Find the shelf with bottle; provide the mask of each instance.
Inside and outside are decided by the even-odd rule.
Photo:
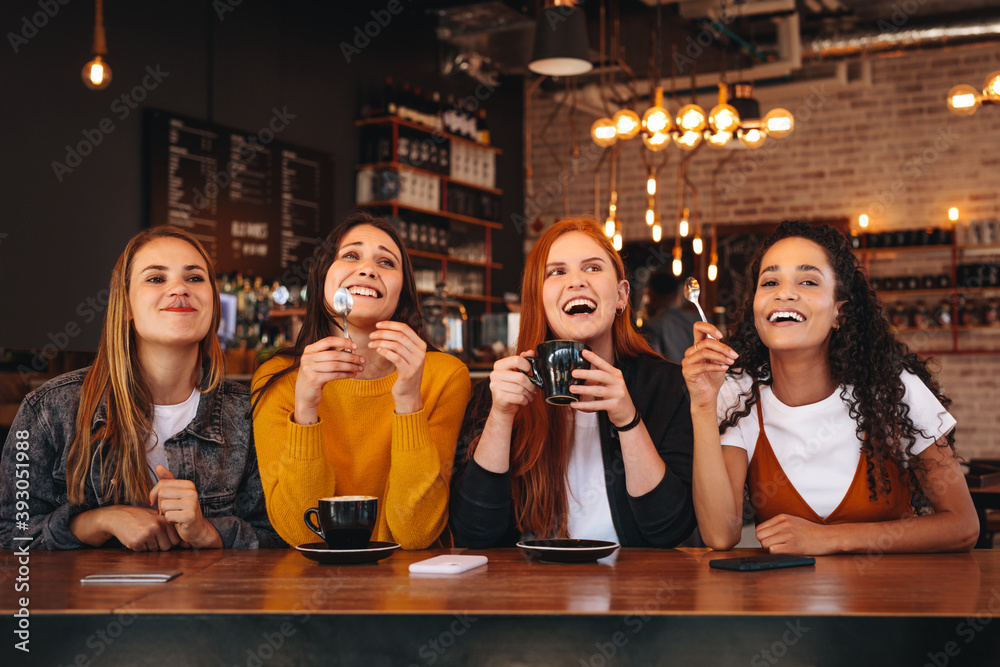
[[[952,228],[932,228],[888,231],[876,234],[854,235],[851,239],[855,254],[869,273],[870,282],[885,305],[896,332],[911,340],[918,334],[924,341],[934,339],[934,349],[920,352],[939,354],[996,354],[992,346],[983,347],[979,336],[1000,334],[1000,260],[996,256],[1000,249],[995,240],[990,221],[980,222],[977,226],[957,224]],[[947,345],[938,335],[947,335]],[[996,230],[1000,235],[1000,224],[995,224]]]
[[[503,269],[502,265],[497,263],[484,261],[460,258],[438,253],[411,249],[407,248],[408,252],[412,257],[421,257],[438,261],[455,263],[493,269]]]
[[[362,163],[355,166],[355,171],[376,170],[395,170],[401,172],[407,172],[427,177],[439,179],[444,183],[449,183],[463,187],[474,189],[497,195],[503,194],[500,189],[483,185],[467,180],[437,173],[425,168],[413,166],[396,161],[382,161],[370,163]]]
[[[504,299],[497,297],[484,295],[456,293],[449,291],[448,296],[464,301],[473,301],[490,304],[497,304],[504,303]],[[435,290],[418,289],[418,293],[423,296],[435,295]]]
[[[453,95],[442,96],[439,91],[422,91],[420,87],[413,87],[407,82],[398,87],[391,77],[386,77],[384,85],[372,93],[361,109],[361,119],[356,122],[360,125],[396,122],[426,132],[441,134],[453,139],[479,146],[490,146],[490,136],[486,111],[475,97],[457,98]]]
[[[394,221],[413,263],[419,293],[432,296],[438,282],[446,282],[449,296],[489,313],[502,299],[492,296],[492,272],[503,268],[502,264],[492,261],[491,231],[502,228],[501,190],[496,187],[496,157],[502,151],[488,145],[484,110],[473,114],[457,105],[441,105],[439,97],[421,95],[405,86],[399,90],[388,81],[381,100],[369,106],[357,124],[361,132],[359,162],[356,168],[356,205],[372,209]]]
[[[484,143],[431,126],[411,121],[395,116],[380,116],[360,119],[354,122],[357,127],[382,126],[390,126],[394,124],[422,133],[444,137],[451,141],[458,143],[464,143],[499,155],[503,153],[502,149],[492,145]]]
[[[494,229],[503,229],[503,224],[459,214],[449,211],[428,209],[412,205],[402,204],[397,201],[364,201],[356,205],[371,209],[398,209],[398,211],[391,211],[392,215],[397,216],[404,212],[434,216]]]

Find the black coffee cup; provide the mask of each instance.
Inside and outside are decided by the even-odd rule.
[[[360,549],[368,546],[377,517],[377,497],[369,496],[341,496],[318,499],[318,508],[308,508],[304,514],[304,520],[308,528],[321,537],[330,549]]]
[[[544,390],[547,402],[554,405],[566,405],[578,401],[580,397],[568,391],[570,386],[585,384],[585,380],[572,377],[572,371],[576,369],[588,369],[592,366],[582,355],[583,350],[590,350],[589,346],[581,342],[569,340],[554,340],[542,343],[536,349],[536,357],[527,359],[532,368],[533,374],[528,376],[532,383]]]

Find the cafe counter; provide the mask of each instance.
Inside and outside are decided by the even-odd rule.
[[[751,551],[621,549],[610,558],[591,563],[555,564],[530,559],[517,549],[463,551],[488,555],[488,565],[457,575],[409,574],[408,564],[450,551],[397,552],[381,562],[362,565],[320,565],[294,550],[216,550],[143,553],[93,549],[70,552],[0,551],[0,611],[5,619],[0,664],[92,665],[109,664],[301,665],[310,664],[379,665],[725,665],[975,665],[998,664],[1000,638],[1000,551],[926,555],[851,555],[818,557],[814,566],[755,572],[722,571],[709,567],[709,560],[756,553]],[[80,579],[95,572],[181,570],[182,576],[163,584],[81,584]],[[29,654],[18,649],[18,630],[27,631]]]

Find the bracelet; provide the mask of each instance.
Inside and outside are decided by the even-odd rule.
[[[628,423],[622,426],[617,426],[612,423],[611,425],[614,430],[619,433],[623,432],[628,431],[634,428],[639,424],[641,420],[641,416],[637,408],[636,413],[632,420]]]

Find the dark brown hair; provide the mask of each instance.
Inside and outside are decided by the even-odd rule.
[[[256,410],[259,400],[275,382],[299,367],[301,356],[306,346],[342,330],[342,326],[328,311],[324,291],[326,274],[336,258],[342,240],[351,229],[364,225],[373,227],[387,234],[399,250],[403,278],[401,293],[391,320],[405,323],[412,328],[417,335],[426,340],[411,260],[395,228],[389,220],[360,209],[349,216],[330,233],[314,254],[314,259],[307,278],[307,291],[306,312],[302,326],[293,347],[277,351],[274,356],[286,356],[293,359],[293,364],[271,375],[267,380],[254,394],[252,410]],[[428,344],[429,351],[435,349]]]

